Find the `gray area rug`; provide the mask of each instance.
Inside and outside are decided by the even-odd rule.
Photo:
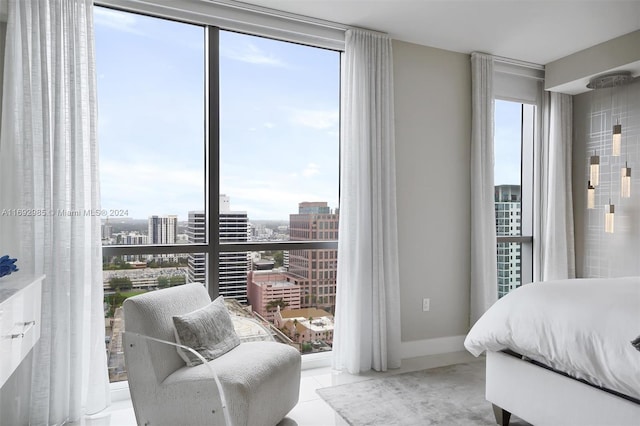
[[[331,387],[318,389],[317,393],[342,417],[352,426],[377,425],[496,425],[490,403],[484,399],[485,373],[485,362],[472,362],[402,374]],[[513,426],[527,424],[518,419],[512,419]]]

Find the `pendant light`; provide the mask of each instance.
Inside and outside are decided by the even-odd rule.
[[[590,178],[589,180],[592,186],[595,187],[599,185],[599,178],[600,162],[600,158],[594,151],[594,155],[590,156]]]
[[[612,155],[615,156],[620,156],[622,137],[622,125],[618,122],[613,126],[612,147]]]
[[[630,195],[631,183],[631,169],[625,161],[625,166],[621,170],[621,198],[630,198],[631,194]]]
[[[592,133],[596,131],[600,138],[598,149],[602,155],[606,155],[608,151],[603,143],[606,139],[602,139],[605,135],[604,128],[612,129],[611,138],[611,157],[620,157],[622,149],[622,124],[627,113],[621,111],[620,105],[616,106],[616,90],[620,94],[618,88],[633,81],[631,73],[626,71],[613,72],[595,77],[590,80],[587,88],[592,89],[591,96],[591,103],[593,109],[596,92],[602,93],[598,98],[602,99],[603,92],[597,89],[610,89],[611,98],[610,113],[610,127],[606,126],[607,119],[606,114],[606,108],[603,104],[599,105],[600,109],[598,112],[602,118],[601,124],[595,131],[592,127]],[[587,209],[595,209],[595,188],[600,185],[600,156],[595,148],[593,154],[589,160],[589,177],[587,187]],[[613,163],[612,158],[605,158],[605,164],[610,164],[608,169],[611,173],[615,169],[621,170],[620,198],[630,198],[631,174],[631,169],[625,162],[625,167],[619,168],[617,161]],[[605,233],[614,233],[615,206],[609,198],[609,203],[605,205]],[[608,175],[606,173],[604,185],[609,185]],[[592,108],[592,121],[594,116]]]
[[[630,72],[624,71],[615,72],[606,74],[592,78],[587,85],[587,88],[596,89],[611,88],[611,115],[613,119],[614,103],[614,92],[616,88],[624,85],[630,83],[633,79]],[[612,156],[620,156],[622,137],[622,126],[618,119],[613,127],[612,136]],[[593,186],[598,186],[598,182],[594,182],[592,177]]]
[[[614,217],[615,207],[611,202],[609,199],[609,204],[605,206],[605,232],[608,233],[613,233],[614,231]]]
[[[590,209],[594,209],[595,207],[595,187],[591,185],[591,183],[589,180],[588,184],[587,195],[587,208]]]

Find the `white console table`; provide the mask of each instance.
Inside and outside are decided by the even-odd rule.
[[[33,347],[40,337],[41,319],[41,292],[44,275],[39,276],[27,275],[17,272],[11,275],[0,278],[0,388],[4,385],[7,380]]]

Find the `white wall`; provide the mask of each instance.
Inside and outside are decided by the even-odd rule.
[[[640,80],[628,86],[624,86],[621,94],[615,98],[615,105],[621,105],[627,116],[622,119],[623,128],[622,157],[611,157],[611,96],[606,92],[604,98],[588,92],[574,97],[573,185],[576,255],[576,272],[579,277],[608,277],[640,275]],[[586,192],[590,157],[595,149],[599,152],[601,165],[600,184],[596,189],[596,208],[592,210],[586,208]],[[620,199],[620,168],[627,157],[632,176],[631,199]],[[604,233],[604,206],[610,197],[615,206],[615,225],[613,234]],[[597,132],[602,126],[605,130],[602,135]],[[609,89],[598,89],[603,92]]]
[[[398,226],[400,269],[403,343],[422,340],[464,335],[469,329],[470,246],[470,173],[471,91],[470,57],[467,55],[399,41],[393,41],[394,65]],[[422,312],[422,300],[425,296],[431,299],[430,312]]]

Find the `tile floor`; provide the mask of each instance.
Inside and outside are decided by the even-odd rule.
[[[434,355],[403,360],[403,364],[401,368],[382,373],[372,372],[359,375],[353,375],[333,370],[329,367],[318,368],[303,370],[301,376],[300,398],[298,404],[278,426],[347,426],[346,422],[316,393],[316,389],[325,387],[354,382],[391,375],[465,362],[471,362],[477,359],[466,352],[454,352],[456,353]],[[133,409],[130,399],[113,402],[110,407],[98,414],[83,418],[81,422],[71,424],[73,425],[88,426],[136,426]]]

